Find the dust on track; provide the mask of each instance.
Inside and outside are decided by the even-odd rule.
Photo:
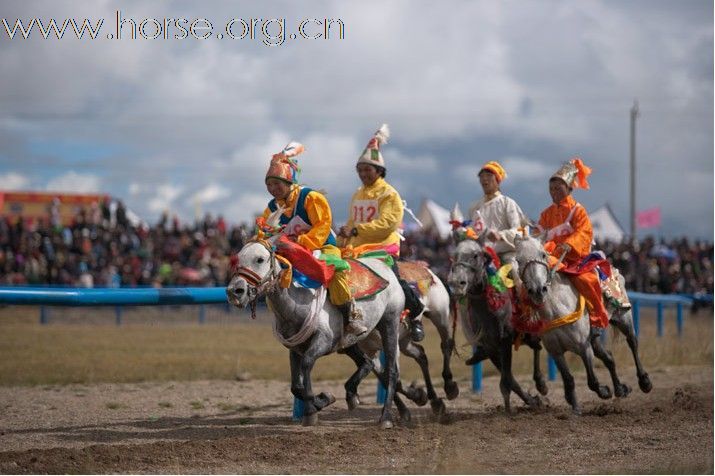
[[[573,416],[563,398],[561,382],[549,382],[550,392],[542,409],[529,411],[512,395],[513,415],[504,415],[496,377],[486,378],[483,395],[470,394],[468,382],[460,382],[461,396],[447,403],[451,418],[447,425],[436,422],[428,405],[420,408],[411,405],[412,423],[384,431],[376,427],[380,409],[375,403],[375,383],[367,380],[361,388],[364,405],[352,413],[346,409],[341,382],[316,382],[315,391],[333,391],[339,402],[321,412],[319,426],[307,428],[290,421],[292,399],[286,382],[268,381],[215,381],[22,387],[0,387],[0,472],[8,473],[713,473],[713,367],[668,367],[650,371],[654,387],[650,395],[639,392],[633,369],[622,368],[623,381],[637,388],[625,399],[600,400],[586,387],[583,375],[577,375],[577,393],[583,407],[583,416]],[[517,379],[534,393],[526,375]],[[608,383],[607,374],[600,368],[599,379]]]

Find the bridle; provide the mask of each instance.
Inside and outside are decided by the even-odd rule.
[[[551,283],[552,277],[553,276],[547,262],[543,260],[533,259],[526,262],[523,267],[519,265],[519,276],[522,282],[525,282],[524,278],[524,274],[530,265],[541,265],[545,267],[547,272],[547,277],[546,286],[549,287]]]
[[[238,275],[244,279],[248,285],[249,304],[251,308],[251,317],[255,319],[256,315],[256,302],[258,297],[274,287],[278,282],[280,278],[280,270],[276,265],[275,251],[272,246],[268,241],[260,239],[254,239],[247,242],[246,245],[253,243],[260,243],[269,253],[269,258],[270,266],[269,273],[262,277],[248,267],[238,265],[236,268],[234,276]]]
[[[485,287],[485,281],[484,277],[485,273],[484,265],[480,268],[469,262],[460,260],[452,263],[452,269],[459,266],[464,267],[472,271],[475,277],[475,281],[473,282],[471,286],[476,292],[467,292],[467,296],[475,296],[480,295],[480,290],[483,291]],[[479,281],[479,284],[476,282]]]

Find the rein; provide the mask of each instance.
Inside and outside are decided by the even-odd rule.
[[[269,273],[262,277],[249,268],[240,265],[236,267],[236,274],[244,278],[249,286],[249,292],[254,295],[249,303],[251,310],[251,318],[256,319],[256,310],[257,298],[262,294],[274,287],[277,283],[280,277],[280,272],[276,272],[276,263],[275,252],[270,244],[266,240],[254,239],[246,243],[260,243],[269,253],[270,268]]]

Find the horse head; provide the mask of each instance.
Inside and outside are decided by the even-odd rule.
[[[229,302],[234,305],[242,308],[251,303],[274,286],[278,281],[281,270],[272,247],[271,243],[261,240],[251,240],[238,252],[238,265],[234,276],[226,287],[226,292]]]
[[[465,239],[457,244],[451,266],[448,278],[448,284],[455,296],[462,297],[470,293],[476,293],[484,288],[486,284],[486,267],[491,259],[491,256],[483,249],[483,244],[477,240],[469,239]]]
[[[519,276],[526,291],[530,299],[537,304],[542,304],[546,298],[551,282],[551,275],[548,263],[548,255],[544,249],[542,241],[536,238],[527,236],[525,237],[517,236],[515,239],[515,247],[516,253],[515,258],[518,264]]]

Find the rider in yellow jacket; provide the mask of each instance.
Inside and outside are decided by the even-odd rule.
[[[303,145],[292,142],[281,152],[273,156],[265,181],[268,191],[274,198],[269,203],[263,214],[263,219],[267,218],[280,207],[284,210],[280,217],[280,224],[285,226],[283,232],[290,239],[311,251],[319,250],[323,254],[340,257],[341,253],[331,228],[332,215],[329,203],[323,194],[295,183],[297,167],[294,157],[303,151]],[[347,271],[336,271],[328,285],[329,299],[342,313],[346,333],[358,335],[364,334],[368,330],[360,321],[362,316],[354,304],[348,282]]]
[[[369,244],[379,245],[395,258],[399,257],[400,237],[397,231],[402,221],[404,209],[402,200],[398,192],[385,180],[386,170],[384,159],[379,150],[389,137],[389,130],[385,124],[375,134],[368,144],[356,165],[358,175],[363,185],[356,191],[351,200],[347,224],[341,227],[338,234],[354,247]],[[397,260],[392,267],[405,294],[405,305],[409,312],[409,319],[412,340],[421,341],[425,335],[420,317],[424,308],[415,292],[398,274]]]

